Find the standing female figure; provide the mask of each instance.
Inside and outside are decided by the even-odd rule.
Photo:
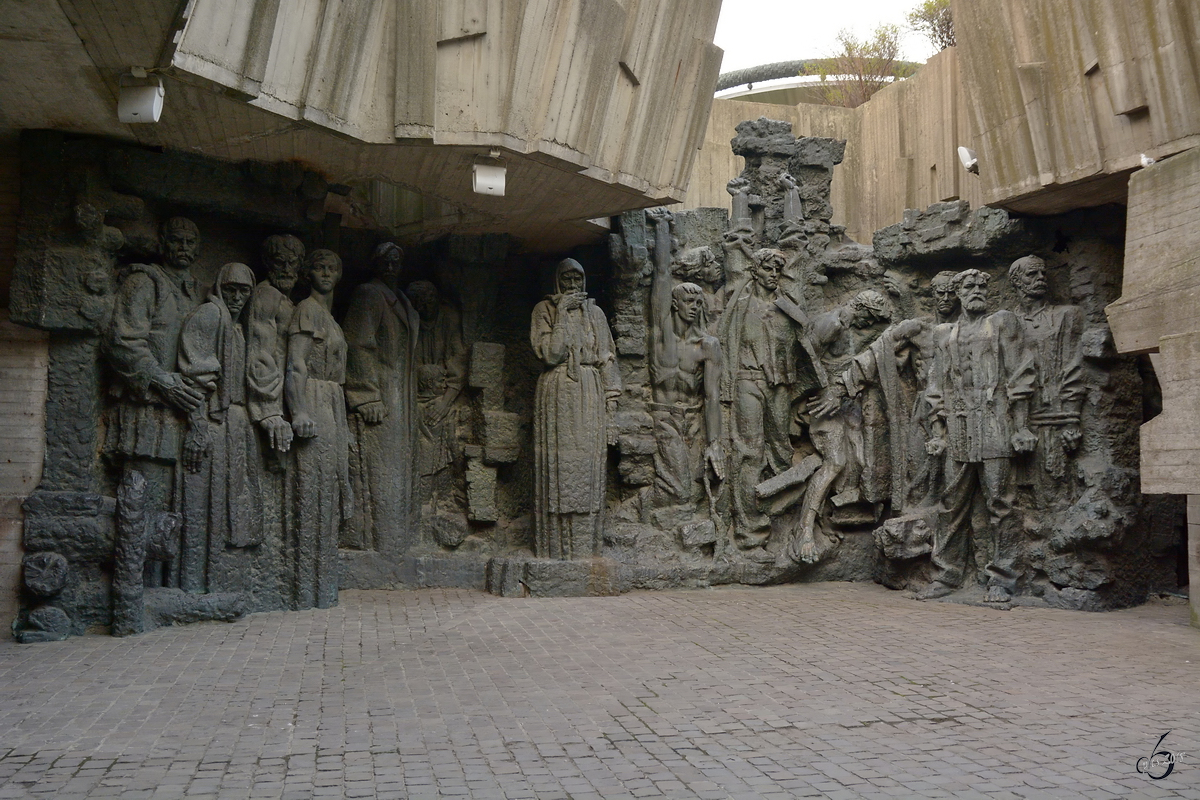
[[[330,250],[314,250],[306,259],[305,276],[311,288],[310,295],[296,306],[288,331],[287,363],[284,391],[296,440],[294,444],[295,461],[286,502],[285,586],[290,584],[292,607],[297,609],[313,607],[328,608],[337,602],[337,549],[341,524],[350,517],[353,506],[348,476],[349,434],[343,390],[346,369],[347,347],[343,333],[331,315],[333,292],[342,274],[342,260]]]
[[[566,258],[556,266],[556,292],[537,304],[531,317],[531,346],[546,369],[538,380],[535,399],[535,556],[560,559],[588,558],[598,553],[606,485],[607,418],[613,411],[622,389],[606,315],[586,296],[584,270],[576,260]]]
[[[204,404],[190,413],[181,456],[186,470],[182,478],[183,540],[180,555],[180,588],[190,592],[256,591],[250,583],[254,549],[262,543],[262,522],[258,482],[256,437],[247,414],[246,344],[242,320],[243,312],[254,286],[254,277],[248,265],[230,262],[221,268],[207,301],[191,312],[183,323],[178,349],[178,370],[185,384],[205,396]]]

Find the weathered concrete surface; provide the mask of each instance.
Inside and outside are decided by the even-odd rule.
[[[129,641],[96,636],[30,647],[0,642],[0,797],[284,798],[357,797],[393,800],[458,796],[477,798],[633,798],[958,797],[1001,798],[1196,797],[1200,740],[1200,660],[1182,602],[1086,616],[1043,608],[1007,612],[937,603],[896,602],[895,594],[871,585],[812,584],[792,587],[631,594],[612,598],[504,599],[470,591],[345,592],[334,610],[253,615],[236,622],[163,629]],[[1154,782],[1135,767],[1153,749],[1169,750],[1182,758],[1168,778]]]
[[[1043,0],[960,0],[954,3],[957,45],[932,57],[913,77],[888,86],[854,110],[803,104],[792,106],[747,102],[753,98],[714,101],[709,126],[683,207],[725,206],[724,183],[740,167],[723,147],[737,121],[763,115],[792,122],[797,135],[847,138],[847,158],[833,184],[834,219],[855,241],[868,242],[871,232],[899,221],[905,209],[962,198],[976,208],[988,203],[1021,213],[1052,214],[1124,200],[1128,175],[1139,167],[1142,152],[1158,159],[1200,145],[1200,77],[1195,68],[1200,51],[1196,35],[1200,14],[1194,2],[1155,3],[1151,1],[1048,3]],[[955,152],[960,145],[977,151],[979,175],[966,173]]]
[[[1122,296],[1106,308],[1117,349],[1123,352],[1150,352],[1162,393],[1162,413],[1141,427],[1141,492],[1200,495],[1200,147],[1137,171],[1130,180]],[[1194,497],[1189,497],[1188,532],[1189,573],[1194,583],[1200,571],[1197,555],[1200,545],[1200,518]],[[1193,598],[1193,618],[1200,627],[1200,606]]]

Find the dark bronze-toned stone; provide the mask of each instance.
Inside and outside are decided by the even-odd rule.
[[[1035,389],[1030,401],[1029,424],[1038,441],[1033,453],[1030,478],[1036,492],[1038,504],[1045,508],[1062,507],[1074,500],[1077,493],[1068,466],[1079,445],[1081,437],[1080,416],[1086,389],[1084,383],[1082,341],[1084,321],[1082,308],[1071,305],[1056,305],[1049,302],[1045,260],[1031,254],[1014,261],[1009,270],[1009,279],[1020,298],[1016,312],[1033,357],[1036,376]]]
[[[942,597],[962,585],[967,567],[969,540],[987,557],[988,602],[1008,602],[1020,576],[1021,524],[1014,509],[1015,491],[1012,460],[1015,455],[1032,451],[1037,440],[1028,427],[1028,404],[1036,378],[1033,356],[1026,343],[1019,321],[1012,312],[1003,310],[988,315],[988,274],[971,268],[955,277],[962,311],[957,322],[942,325],[935,331],[934,358],[925,395],[933,416],[932,434],[926,448],[931,455],[949,454],[947,481],[933,547],[935,579],[922,593],[922,597]],[[977,493],[983,496],[987,509],[987,528],[968,538],[972,504]]]
[[[655,487],[660,505],[681,507],[681,523],[697,511],[696,505],[706,494],[713,495],[712,483],[724,479],[726,466],[720,398],[720,382],[723,368],[721,345],[708,331],[705,292],[699,285],[689,282],[675,284],[671,277],[670,214],[661,208],[648,214],[655,226],[655,270],[651,293],[650,324],[651,341],[649,366],[653,400],[649,406],[657,444],[655,452]],[[705,503],[703,513],[710,511]]]
[[[416,385],[417,331],[420,321],[408,298],[395,288],[404,255],[396,244],[381,243],[372,256],[372,278],[353,292],[344,325],[348,347],[345,395],[354,434],[351,475],[358,500],[353,521],[344,531],[342,545],[354,549],[401,553],[411,548],[416,542],[412,508],[413,466],[417,450]]]
[[[159,241],[162,263],[133,265],[118,291],[105,348],[109,362],[118,377],[116,401],[108,431],[107,451],[121,462],[126,473],[140,472],[146,480],[144,495],[148,510],[169,511],[175,479],[175,464],[180,455],[184,416],[201,408],[205,395],[188,383],[177,370],[179,338],[184,319],[199,302],[200,294],[190,268],[199,253],[199,232],[194,222],[177,216],[162,224]],[[179,563],[166,565],[166,574],[154,580],[180,585]]]
[[[178,587],[191,593],[248,590],[242,580],[249,567],[249,554],[240,550],[264,543],[258,442],[247,412],[247,356],[242,315],[256,283],[248,266],[234,262],[222,266],[206,302],[197,307],[184,322],[179,343],[179,372],[187,384],[203,395],[203,404],[189,414],[182,452],[181,507],[184,523]]]
[[[67,582],[69,571],[69,563],[65,557],[56,552],[40,552],[27,555],[22,559],[23,579],[25,587],[31,592],[41,597],[49,597],[61,591]]]
[[[50,605],[44,605],[29,612],[22,626],[15,633],[17,640],[22,643],[41,643],[65,640],[71,633],[71,621],[69,616],[60,608]]]
[[[311,292],[297,306],[288,330],[288,352],[285,383],[285,397],[294,433],[295,467],[289,474],[285,524],[284,577],[286,602],[293,608],[327,608],[337,603],[337,550],[340,527],[352,516],[353,502],[349,477],[349,433],[343,387],[346,380],[347,342],[331,313],[334,289],[342,276],[342,260],[332,251],[321,249],[308,253],[304,275]]]
[[[555,292],[534,307],[530,332],[531,346],[545,370],[538,381],[534,412],[535,484],[535,554],[541,558],[576,559],[598,555],[606,489],[606,446],[610,440],[608,423],[622,389],[606,314],[586,295],[584,270],[576,260],[567,259],[559,263],[555,272]]]
[[[15,634],[29,642],[111,627],[115,634],[260,610],[331,605],[342,588],[490,587],[506,596],[603,594],[633,589],[860,579],[960,602],[1106,609],[1135,603],[1150,590],[1172,590],[1183,515],[1178,500],[1138,494],[1138,427],[1154,410],[1152,366],[1115,353],[1104,313],[1121,288],[1123,212],[1118,207],[1029,219],[953,201],[911,211],[867,245],[851,241],[834,221],[830,190],[843,142],[793,136],[788,123],[763,119],[740,124],[732,146],[746,167],[728,183],[731,208],[631,210],[611,220],[607,241],[578,251],[593,267],[588,297],[577,261],[560,264],[551,296],[538,296],[556,261],[495,234],[412,241],[407,258],[386,237],[408,232],[398,217],[375,231],[358,187],[325,208],[329,180],[293,164],[241,164],[44,131],[22,134],[21,215],[12,293],[12,320],[49,331],[45,469],[25,508],[26,579]],[[983,277],[990,276],[989,308],[970,309]],[[301,263],[309,281],[294,293]]]
[[[459,398],[466,380],[468,350],[464,346],[461,316],[457,308],[443,298],[435,285],[429,281],[417,281],[408,285],[406,292],[419,317],[414,368],[416,374],[417,426],[416,461],[419,490],[413,505],[420,508],[424,517],[454,513],[458,504],[454,499],[463,493],[463,475],[457,445],[460,416]]]

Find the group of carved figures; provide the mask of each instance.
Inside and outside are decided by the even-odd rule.
[[[173,557],[145,564],[146,584],[199,593],[222,591],[213,565],[226,556],[270,545],[279,547],[280,594],[286,608],[327,607],[337,601],[337,547],[397,552],[410,545],[413,468],[447,463],[447,421],[464,380],[464,352],[459,318],[427,280],[410,284],[407,295],[395,287],[404,254],[396,244],[383,243],[372,253],[372,279],[356,288],[341,326],[332,315],[333,294],[342,274],[341,257],[327,248],[308,251],[294,235],[272,235],[262,245],[263,282],[243,263],[223,265],[205,298],[190,270],[199,253],[200,235],[194,222],[178,217],[167,220],[160,230],[160,263],[131,265],[119,288],[103,351],[116,377],[106,451],[122,468],[122,485],[145,480],[149,508],[181,511],[182,529]],[[271,530],[264,520],[272,511],[281,522],[282,542],[267,542]],[[299,278],[306,291],[293,302]]]
[[[811,314],[801,290],[784,282],[799,257],[782,249],[747,249],[735,229],[726,237],[746,267],[711,304],[722,310],[715,337],[706,318],[710,303],[702,287],[672,278],[671,215],[661,208],[646,214],[655,231],[647,358],[652,398],[648,405],[656,439],[654,504],[675,510],[683,523],[690,513],[733,520],[728,538],[750,561],[809,565],[828,557],[837,545],[838,533],[822,521],[830,508],[860,502],[897,515],[921,515],[932,524],[933,581],[918,595],[927,599],[945,596],[963,586],[972,550],[982,555],[989,603],[1008,603],[1018,585],[1023,528],[1015,507],[1018,473],[1044,509],[1063,502],[1059,486],[1069,480],[1067,463],[1080,442],[1080,414],[1085,394],[1081,344],[1083,317],[1080,307],[1050,303],[1044,260],[1032,255],[1013,261],[1008,273],[1020,309],[989,312],[989,274],[976,269],[938,273],[928,285],[936,310],[934,318],[897,319],[895,282],[884,276],[878,289],[863,289],[832,310]],[[569,259],[558,266],[557,292],[536,307],[530,336],[547,369],[537,387],[537,554],[566,558],[589,554],[598,547],[596,513],[604,507],[604,432],[621,389],[605,317],[582,292],[583,271]],[[773,519],[798,503],[783,532],[787,542],[768,551]],[[972,505],[980,496],[987,513],[973,517]],[[807,434],[804,451],[793,443]]]

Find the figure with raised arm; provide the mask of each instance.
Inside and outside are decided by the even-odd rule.
[[[671,269],[670,214],[663,208],[647,212],[655,227],[654,275],[651,292],[651,348],[650,373],[653,395],[650,410],[655,426],[655,490],[663,505],[691,505],[703,498],[706,468],[719,480],[723,479],[725,471],[720,395],[722,356],[719,340],[708,333],[704,291],[694,283],[673,284]]]

